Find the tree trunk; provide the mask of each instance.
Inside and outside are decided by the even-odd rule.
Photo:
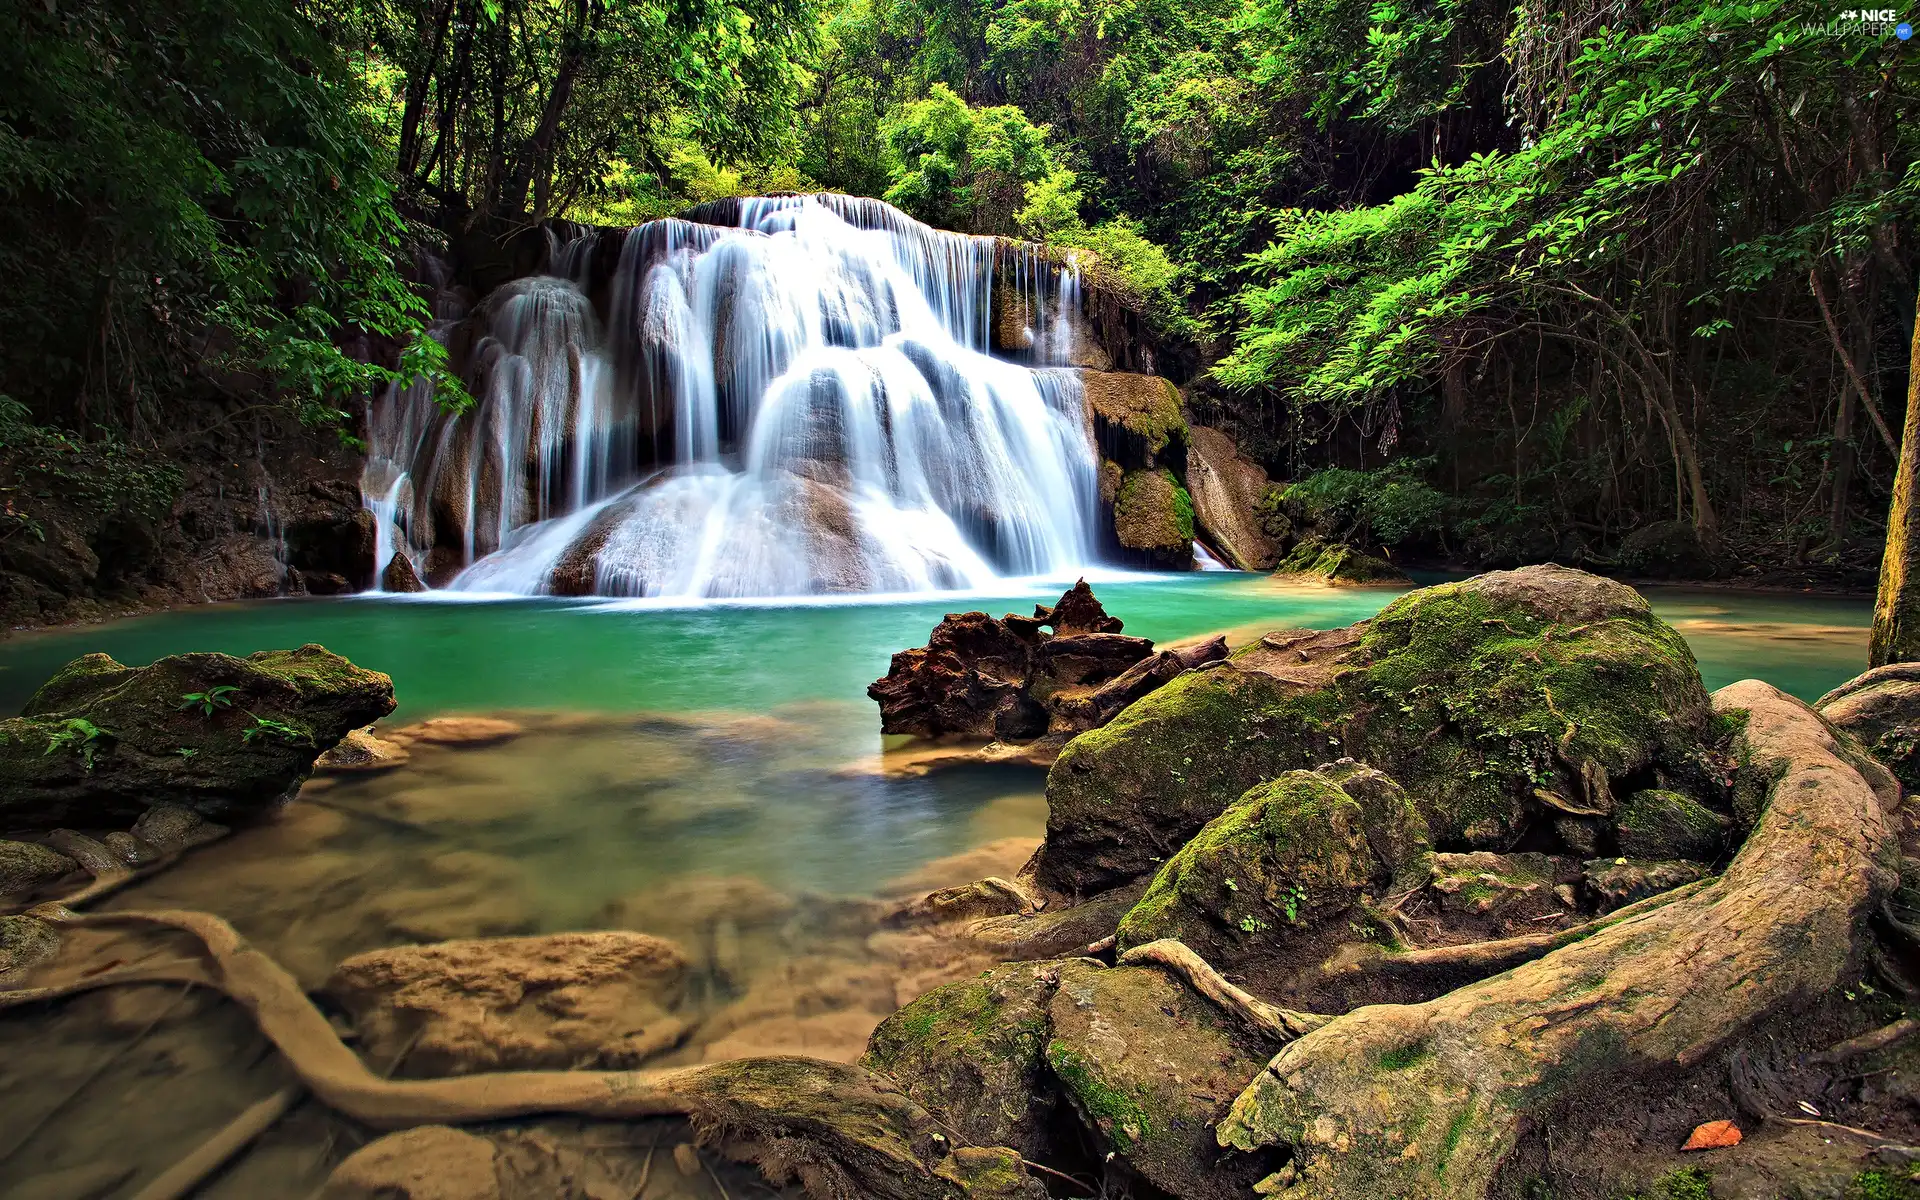
[[[1920,590],[1916,590],[1915,575],[1920,569],[1920,511],[1914,504],[1916,476],[1920,474],[1920,321],[1916,321],[1910,358],[1907,405],[1886,534],[1869,656],[1869,666],[1920,659]]]
[[[550,172],[552,155],[561,120],[569,104],[578,73],[586,57],[586,37],[590,16],[589,5],[583,1],[577,7],[576,23],[568,38],[552,87],[543,106],[541,118],[534,132],[520,151],[503,198],[503,211],[516,216],[525,211],[527,196],[537,173]]]

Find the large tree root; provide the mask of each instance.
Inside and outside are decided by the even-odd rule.
[[[1276,1042],[1289,1042],[1328,1023],[1332,1018],[1324,1015],[1286,1010],[1262,1000],[1227,980],[1198,954],[1178,939],[1159,939],[1130,949],[1119,957],[1122,965],[1152,964],[1170,970],[1215,1004],[1238,1018],[1252,1029]]]
[[[780,1056],[658,1071],[524,1071],[421,1080],[389,1080],[374,1073],[340,1039],[287,971],[245,942],[229,924],[212,914],[189,911],[76,913],[60,905],[42,905],[31,914],[56,925],[79,927],[131,926],[181,931],[198,940],[206,952],[203,968],[131,969],[43,988],[0,994],[0,1007],[12,997],[43,1000],[111,984],[189,979],[216,988],[243,1007],[317,1099],[349,1118],[377,1128],[397,1129],[426,1124],[459,1124],[552,1113],[616,1120],[681,1115],[730,1156],[753,1162],[776,1181],[798,1178],[813,1197],[853,1200],[948,1200],[970,1194],[964,1179],[987,1151],[953,1151],[930,1115],[888,1082],[856,1066]],[[1018,1164],[1011,1151],[994,1152]]]
[[[1886,812],[1898,802],[1898,788],[1876,790],[1853,764],[1855,756],[1808,707],[1763,683],[1745,680],[1715,694],[1716,711],[1746,710],[1743,769],[1771,782],[1764,814],[1725,874],[1681,899],[1642,912],[1504,973],[1416,1005],[1380,1005],[1356,1009],[1285,1047],[1237,1100],[1217,1131],[1220,1144],[1246,1150],[1285,1145],[1295,1156],[1278,1181],[1289,1199],[1370,1197],[1484,1197],[1524,1132],[1573,1092],[1619,1075],[1698,1063],[1769,1012],[1833,988],[1857,960],[1853,934],[1896,882],[1898,851]]]

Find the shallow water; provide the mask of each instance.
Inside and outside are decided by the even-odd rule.
[[[1058,598],[1056,585],[905,601],[680,608],[568,601],[314,600],[215,606],[19,637],[0,644],[0,709],[14,710],[53,669],[78,653],[101,649],[132,665],[186,649],[242,653],[315,641],[394,678],[400,709],[386,726],[452,712],[509,713],[527,732],[501,745],[457,749],[415,745],[409,764],[385,775],[317,778],[279,819],[207,848],[111,902],[116,906],[211,908],[316,988],[341,957],[380,946],[457,937],[600,927],[636,928],[674,938],[694,962],[684,1009],[696,1033],[665,1062],[687,1062],[779,1051],[853,1058],[873,1025],[897,1004],[973,964],[936,961],[863,919],[857,898],[926,889],[1016,870],[1044,829],[1043,774],[1035,769],[966,767],[917,776],[886,769],[875,707],[862,694],[897,649],[921,644],[943,612],[1020,610]],[[0,1020],[0,1128],[26,1129],[63,1096],[75,1096],[16,1154],[0,1142],[0,1191],[52,1176],[48,1197],[122,1195],[278,1082],[276,1059],[226,1006],[196,1000],[169,1011],[165,992],[146,999],[94,997]],[[1863,668],[1871,606],[1862,599],[1667,589],[1647,593],[1692,644],[1709,687],[1756,675],[1809,700]],[[1272,627],[1337,626],[1371,615],[1397,593],[1282,587],[1262,577],[1213,573],[1098,581],[1099,597],[1130,631],[1165,642],[1221,631],[1240,641]],[[305,1195],[361,1134],[305,1106],[237,1167],[220,1195]],[[86,1192],[67,1175],[104,1161],[133,1168],[125,1180]],[[122,1050],[158,1011],[166,1015],[140,1046]]]

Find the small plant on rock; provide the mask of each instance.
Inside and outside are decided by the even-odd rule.
[[[44,754],[51,755],[58,751],[69,748],[75,748],[80,755],[84,769],[90,771],[94,768],[97,756],[102,748],[101,743],[104,739],[112,739],[115,735],[82,718],[69,718],[61,723],[49,737],[49,742]]]
[[[249,713],[255,723],[242,732],[243,743],[250,744],[262,737],[277,737],[291,744],[313,744],[312,735],[299,727],[283,722]]]
[[[217,710],[230,707],[232,703],[231,695],[240,689],[234,686],[225,685],[215,687],[207,691],[183,693],[178,708],[182,710],[198,707],[206,717],[211,717]]]

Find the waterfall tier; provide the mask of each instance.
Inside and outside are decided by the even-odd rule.
[[[1096,544],[1096,462],[1074,363],[1080,300],[1077,273],[1017,244],[936,231],[877,201],[829,195],[727,200],[627,231],[612,269],[593,261],[613,244],[593,234],[553,245],[549,273],[499,287],[470,316],[438,326],[478,403],[458,417],[441,412],[424,388],[396,390],[371,404],[364,493],[379,525],[378,578],[415,577],[458,590],[535,594],[724,597],[985,587],[1001,576],[1065,575],[1091,562]]]

